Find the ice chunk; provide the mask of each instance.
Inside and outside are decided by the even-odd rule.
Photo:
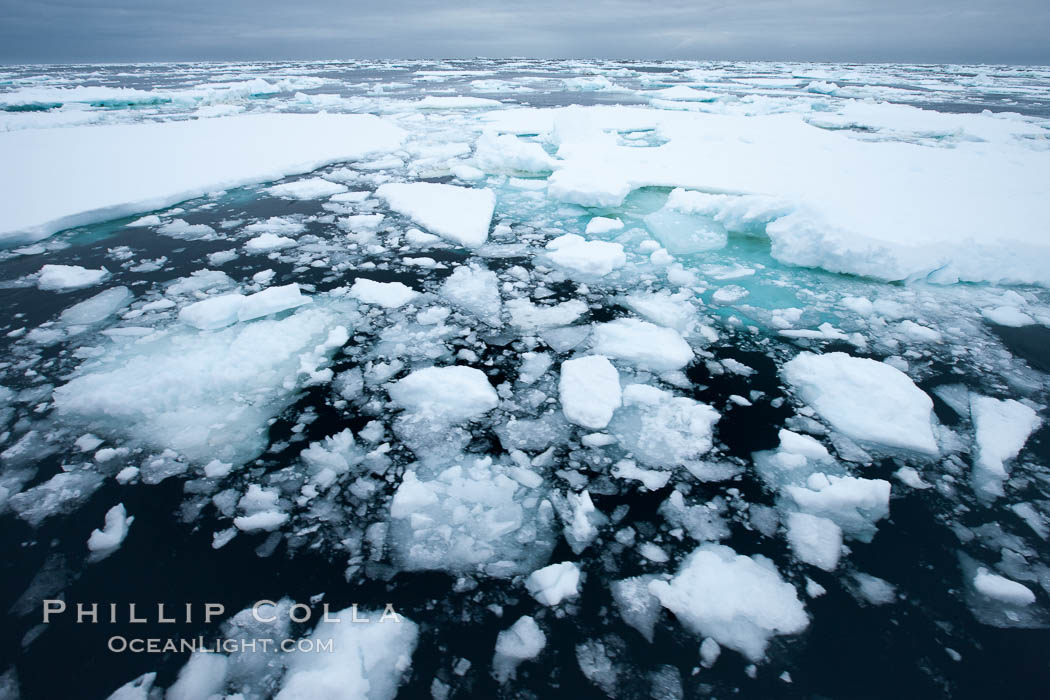
[[[494,173],[539,173],[552,171],[556,166],[556,162],[543,148],[539,143],[524,141],[512,134],[503,134],[485,133],[478,139],[474,159],[477,166],[484,171]]]
[[[352,698],[364,700],[393,700],[411,661],[418,640],[418,625],[395,613],[388,614],[383,611],[359,611],[355,606],[333,614],[333,619],[319,623],[310,638],[310,651],[300,651],[291,656],[282,686],[274,700],[318,700],[322,698]],[[324,644],[333,649],[332,653],[317,653]]]
[[[584,232],[589,235],[598,235],[624,229],[624,224],[621,219],[597,216],[590,219]]]
[[[521,662],[536,658],[546,645],[546,636],[539,627],[531,616],[522,616],[508,629],[500,632],[497,638],[493,663],[493,672],[499,682],[503,683],[514,676],[517,667]]]
[[[101,322],[126,306],[133,299],[134,295],[127,287],[120,286],[105,290],[63,311],[59,318],[59,322],[70,325],[87,325]]]
[[[151,696],[151,692],[156,679],[156,672],[150,672],[142,675],[120,687],[109,696],[106,700],[149,700]],[[17,694],[11,700],[17,700]]]
[[[461,265],[445,280],[440,289],[440,294],[451,303],[473,314],[483,322],[493,327],[501,326],[502,303],[498,279],[495,273],[475,265]]]
[[[901,371],[884,363],[839,352],[818,355],[804,352],[783,366],[783,376],[799,393],[801,398],[812,407],[836,429],[855,440],[936,455],[939,451],[932,429],[932,400]]]
[[[554,606],[566,599],[576,597],[579,592],[580,571],[576,564],[569,561],[550,565],[532,572],[525,581],[526,588],[533,597],[543,605]]]
[[[1029,588],[1017,582],[991,572],[983,567],[978,567],[972,583],[977,591],[986,596],[1009,604],[1025,606],[1030,605],[1035,602],[1035,596]]]
[[[841,555],[842,543],[842,531],[838,525],[826,518],[798,512],[791,512],[786,515],[787,539],[796,557],[801,561],[831,572],[836,568]]]
[[[389,387],[391,397],[396,404],[412,412],[430,414],[457,422],[477,417],[496,407],[499,402],[498,396],[485,374],[478,369],[461,366],[429,367],[413,372]]]
[[[377,305],[386,308],[398,308],[410,302],[417,297],[418,293],[406,285],[399,282],[378,282],[363,278],[357,278],[350,290],[350,296],[365,303]]]
[[[251,295],[230,294],[208,298],[185,307],[180,311],[179,318],[182,322],[202,330],[211,330],[223,328],[239,321],[248,321],[302,306],[310,302],[311,298],[302,296],[297,282],[286,285],[271,287]]]
[[[334,325],[337,317],[349,321],[353,316],[336,316],[330,309],[308,307],[280,320],[264,320],[203,334],[195,330],[172,333],[124,348],[82,368],[70,382],[54,391],[55,404],[61,419],[83,425],[100,434],[119,433],[157,449],[172,448],[192,460],[204,463],[214,459],[239,465],[257,455],[265,446],[269,419],[281,411],[301,381],[301,372],[315,368],[343,344],[330,334],[342,327]]]
[[[1015,306],[1003,306],[985,309],[982,311],[982,315],[994,324],[1011,327],[1020,327],[1028,325],[1034,325],[1036,322],[1032,317],[1024,313]]]
[[[306,200],[322,199],[334,195],[347,192],[348,188],[343,185],[329,181],[319,177],[303,179],[267,188],[266,192],[274,196],[287,199]]]
[[[246,252],[254,254],[267,253],[274,251],[282,250],[297,246],[297,240],[288,237],[277,235],[271,232],[265,232],[245,242],[245,248]]]
[[[512,470],[495,463],[488,457],[462,460],[462,464],[447,468],[430,480],[421,480],[415,471],[407,470],[391,503],[391,539],[395,561],[405,570],[441,570],[466,573],[482,572],[494,577],[508,577],[529,571],[548,557],[553,545],[551,527],[553,516],[549,503],[539,500],[540,493],[516,480]]]
[[[208,298],[189,305],[181,309],[179,313],[179,318],[182,322],[202,330],[212,330],[222,328],[237,322],[239,312],[243,304],[244,296],[240,294],[227,294]]]
[[[527,298],[517,298],[507,302],[506,306],[514,325],[526,330],[534,330],[568,325],[585,313],[588,309],[587,304],[580,300],[574,299],[550,306],[539,306],[532,304]]]
[[[621,391],[618,372],[609,360],[602,356],[594,355],[568,360],[562,363],[559,385],[559,393],[563,411],[567,419],[571,422],[592,430],[597,430],[606,427],[612,418],[614,411],[621,406]]]
[[[46,519],[57,514],[71,511],[88,500],[101,485],[104,479],[102,475],[89,469],[79,469],[73,471],[57,473],[48,480],[24,491],[10,496],[7,503],[18,516],[32,526],[37,527]]]
[[[703,464],[699,458],[713,447],[713,427],[720,417],[717,411],[707,405],[648,386],[633,384],[623,388],[623,407],[618,409],[608,429],[623,447],[631,452],[636,460],[650,467],[664,469],[681,466],[698,473],[703,471]]]
[[[604,241],[589,241],[576,234],[565,234],[547,242],[548,257],[556,264],[585,276],[601,277],[624,265],[627,260],[621,244]]]
[[[118,549],[126,537],[134,518],[127,516],[125,506],[121,503],[109,509],[105,516],[105,523],[103,529],[96,529],[92,531],[87,542],[87,547],[92,553],[91,557],[92,561],[98,561],[107,557]]]
[[[165,695],[166,700],[198,700],[222,694],[228,662],[228,657],[222,654],[201,652],[192,654],[186,664],[181,669],[175,682],[167,691]]]
[[[612,594],[624,622],[637,630],[647,641],[652,642],[656,624],[660,613],[661,607],[659,600],[649,592],[649,584],[657,578],[651,575],[644,575],[612,582],[611,587]]]
[[[852,588],[855,595],[860,599],[874,605],[883,605],[893,603],[896,599],[896,589],[892,584],[885,580],[875,576],[861,572],[857,572],[852,575],[854,585]]]
[[[414,183],[391,183],[380,185],[375,194],[386,200],[391,209],[408,217],[437,235],[468,248],[480,247],[486,241],[495,203],[495,195],[491,190],[466,188],[451,185],[418,182]]]
[[[849,476],[839,476],[814,473],[807,481],[807,486],[788,485],[784,489],[785,494],[804,512],[829,519],[839,526],[845,534],[864,542],[870,541],[876,530],[874,523],[888,515],[891,486],[887,481],[879,479],[866,479]]]
[[[977,466],[996,478],[1005,478],[1007,474],[1004,463],[1016,457],[1027,441],[1030,435],[1041,425],[1042,420],[1033,409],[1013,399],[1000,400],[971,393],[971,413],[975,424],[977,451]]]
[[[692,361],[694,353],[688,344],[675,329],[661,327],[641,320],[627,318],[612,321],[594,326],[593,332],[592,347],[596,353],[631,363],[640,368],[656,371],[665,371],[681,369]]]
[[[45,290],[65,292],[96,285],[108,278],[110,273],[104,267],[97,270],[89,269],[79,266],[47,264],[41,268],[37,281],[37,285],[40,289]]]
[[[677,574],[671,581],[652,581],[648,590],[690,630],[739,651],[756,663],[763,658],[769,641],[774,635],[799,633],[808,626],[809,620],[793,586],[783,580],[771,561],[760,555],[750,557],[739,555],[732,549],[722,545],[706,544],[699,547],[684,561]]]

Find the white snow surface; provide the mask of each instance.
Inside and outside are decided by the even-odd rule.
[[[276,700],[317,700],[321,698],[358,698],[362,700],[393,700],[406,672],[410,668],[419,633],[417,624],[403,617],[383,619],[383,611],[348,608],[331,615],[335,619],[319,623],[310,638],[316,645],[331,642],[334,652],[301,651],[292,655],[280,691],[275,695]]]
[[[621,391],[619,375],[616,369],[606,357],[593,355],[568,360],[562,363],[559,385],[559,394],[564,414],[569,421],[591,430],[598,430],[606,427],[612,418],[614,411],[621,406]]]
[[[712,638],[721,645],[734,649],[756,662],[763,658],[769,641],[774,635],[797,634],[808,626],[809,618],[792,585],[784,581],[771,561],[760,555],[750,557],[737,554],[733,549],[722,545],[708,544],[701,546],[686,558],[675,577],[668,581],[657,580],[649,584],[649,591],[658,598],[661,604],[675,614],[680,623],[698,635]]]
[[[7,203],[0,212],[0,239],[38,240],[62,229],[153,210],[217,190],[266,181],[313,170],[330,163],[398,149],[406,135],[401,129],[372,115],[286,114],[262,114],[160,123],[125,124],[0,132],[0,160],[7,166],[0,173],[0,187]]]
[[[463,366],[429,367],[415,371],[390,386],[389,393],[394,402],[401,407],[413,412],[428,414],[455,422],[477,417],[496,407],[499,402],[498,396],[484,373],[477,369]]]
[[[901,371],[887,364],[866,358],[859,358],[840,352],[821,354],[803,352],[783,366],[782,374],[803,400],[814,409],[837,430],[854,439],[887,447],[910,450],[929,455],[940,453],[932,429],[932,400]]]
[[[477,248],[486,242],[495,204],[495,195],[490,189],[476,189],[444,184],[417,182],[413,183],[389,183],[381,185],[376,191],[376,195],[386,200],[391,209],[408,217],[431,232],[467,248]]]

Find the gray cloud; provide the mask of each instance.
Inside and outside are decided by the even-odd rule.
[[[1044,0],[781,0],[697,1],[591,0],[574,4],[553,0],[522,2],[496,0],[437,3],[420,0],[388,0],[380,3],[351,0],[37,0],[0,0],[0,60],[10,62],[196,60],[507,56],[937,62],[1050,63],[1050,4]]]

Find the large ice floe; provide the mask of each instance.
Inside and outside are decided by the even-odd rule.
[[[951,697],[1005,692],[1020,697],[1050,682],[1031,654],[1050,645],[1050,458],[1047,423],[1050,322],[1050,156],[1050,73],[1043,68],[824,64],[487,60],[6,67],[0,73],[0,343],[0,489],[8,655],[0,669],[0,697],[212,698],[579,697]],[[42,602],[108,602],[222,602],[222,614],[138,625],[142,635],[218,641],[229,646],[141,655],[103,653],[109,625],[38,624]],[[291,648],[242,647],[249,640],[291,641]]]

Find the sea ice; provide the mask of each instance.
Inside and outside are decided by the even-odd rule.
[[[391,209],[406,216],[435,234],[468,248],[479,248],[487,239],[495,204],[495,195],[491,190],[459,187],[453,185],[416,182],[412,183],[389,183],[381,185],[376,191],[376,195],[386,200]]]
[[[110,274],[105,268],[94,270],[77,266],[46,264],[41,268],[37,281],[37,286],[43,290],[64,292],[80,289],[98,284],[108,278]]]
[[[692,361],[694,356],[693,350],[677,331],[636,319],[624,318],[596,325],[593,329],[592,348],[596,353],[633,364],[642,369],[657,371],[665,371],[681,369]]]
[[[378,282],[364,278],[358,278],[354,283],[349,292],[351,297],[365,303],[376,305],[389,309],[398,308],[410,302],[417,297],[418,293],[403,283],[397,282]]]
[[[932,400],[901,371],[884,363],[839,352],[818,355],[804,351],[784,366],[782,372],[788,383],[798,391],[801,399],[811,406],[837,430],[858,441],[911,450],[934,456],[940,452],[932,431]]]
[[[526,588],[537,601],[546,606],[554,606],[566,599],[576,597],[579,592],[580,571],[577,565],[571,562],[563,562],[550,565],[532,572],[525,581]]]
[[[794,587],[784,581],[771,561],[760,555],[750,557],[739,555],[732,549],[723,545],[707,544],[699,547],[683,562],[676,576],[669,581],[656,580],[649,584],[649,591],[688,628],[697,634],[712,638],[721,645],[737,650],[756,663],[763,658],[769,641],[774,635],[796,634],[808,627],[809,619]]]
[[[402,617],[383,619],[384,611],[358,611],[356,606],[332,614],[333,619],[319,623],[311,636],[313,651],[300,651],[290,656],[287,672],[275,700],[317,700],[321,698],[359,698],[363,700],[393,700],[406,672],[410,668],[419,635],[417,623]],[[318,653],[321,644],[331,644],[332,653]]]
[[[621,391],[618,371],[609,360],[601,356],[593,355],[569,360],[562,363],[559,385],[559,393],[563,411],[567,419],[571,422],[591,430],[597,430],[606,427],[612,418],[614,411],[621,406]]]
[[[485,374],[478,369],[462,366],[430,367],[417,370],[390,386],[389,391],[391,397],[396,404],[412,412],[430,414],[435,417],[457,422],[475,418],[495,408],[499,402],[498,396]]]
[[[576,234],[565,234],[550,241],[546,246],[548,257],[556,264],[585,276],[601,277],[626,264],[626,257],[621,244],[604,241],[589,241]]]

